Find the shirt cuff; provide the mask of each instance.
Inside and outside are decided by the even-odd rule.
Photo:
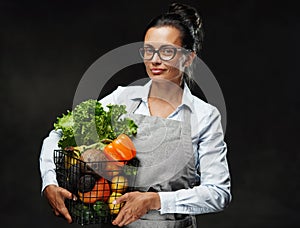
[[[158,192],[160,199],[161,205],[161,209],[159,210],[161,214],[170,213],[176,211],[176,197],[175,192]]]
[[[188,200],[186,200],[185,204],[183,199],[179,200],[180,196],[179,197],[179,193],[183,191],[177,190],[179,191],[169,192],[158,192],[160,199],[161,205],[161,209],[159,210],[161,214],[171,213],[190,214],[192,215],[201,214],[212,212],[214,211],[213,209],[203,205],[201,206],[189,205]],[[188,190],[183,190],[186,191]]]
[[[54,185],[58,186],[58,183],[56,177],[56,173],[54,172],[55,171],[49,170],[43,178],[42,185],[41,193],[43,196],[43,192],[45,188],[49,185]]]

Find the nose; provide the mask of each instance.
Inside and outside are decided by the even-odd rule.
[[[159,56],[158,57],[158,53],[154,53],[154,55],[151,61],[153,63],[157,63],[155,64],[160,63],[161,63],[161,60]]]

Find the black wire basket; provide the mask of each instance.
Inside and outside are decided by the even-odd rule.
[[[54,162],[56,166],[56,175],[59,186],[66,189],[76,196],[77,200],[76,201],[67,199],[65,203],[74,222],[81,225],[109,223],[115,218],[123,205],[111,204],[114,200],[127,192],[134,191],[134,186],[138,168],[139,162],[136,158],[134,158],[128,161],[111,161],[107,160],[99,161],[90,161],[92,162],[83,161],[71,151],[61,150],[54,150]]]

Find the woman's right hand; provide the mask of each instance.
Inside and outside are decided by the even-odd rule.
[[[44,194],[53,210],[53,211],[57,217],[61,215],[66,219],[68,223],[72,223],[72,219],[66,207],[64,202],[66,198],[76,200],[76,198],[72,193],[65,189],[55,185],[48,185],[44,190]]]

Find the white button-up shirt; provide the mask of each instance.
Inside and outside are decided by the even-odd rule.
[[[218,109],[193,95],[185,83],[182,100],[182,104],[172,113],[166,118],[183,121],[183,106],[187,106],[191,111],[191,134],[195,160],[195,177],[200,180],[200,185],[189,189],[184,189],[171,192],[159,192],[161,203],[160,213],[200,214],[221,211],[228,205],[231,200],[230,185],[230,175],[226,157],[227,149],[221,124],[221,117]],[[61,136],[61,131],[56,131],[52,130],[48,137],[44,139],[40,156],[40,168],[42,180],[42,190],[49,184],[58,184],[56,178],[55,169],[55,165],[53,161],[53,150],[58,148],[57,144]],[[141,99],[141,103],[134,112],[136,114],[150,115],[148,104],[148,97],[151,81],[144,86],[136,86],[135,92],[129,95],[127,99]],[[120,86],[112,93],[100,100],[104,108],[108,104],[116,104],[126,88]]]

